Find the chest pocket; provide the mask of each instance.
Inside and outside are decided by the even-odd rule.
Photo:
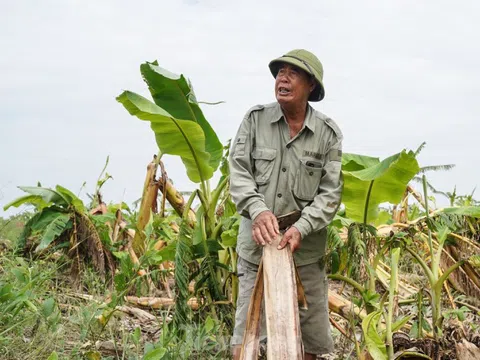
[[[233,155],[236,156],[244,156],[245,154],[246,138],[248,137],[245,135],[239,135],[236,140],[233,149]]]
[[[262,185],[266,184],[269,180],[273,170],[275,161],[276,155],[277,150],[272,148],[259,147],[254,150],[252,155],[254,162],[255,169],[254,172],[254,176],[255,180],[258,185]]]
[[[312,201],[317,194],[320,186],[323,168],[323,163],[319,161],[315,161],[311,160],[301,159],[300,163],[295,179],[293,191],[294,195],[301,200]]]

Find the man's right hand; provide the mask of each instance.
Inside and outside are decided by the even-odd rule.
[[[259,245],[266,245],[266,242],[270,244],[275,237],[280,233],[277,220],[275,216],[271,211],[263,211],[257,216],[253,222],[252,227],[252,237],[255,242]]]

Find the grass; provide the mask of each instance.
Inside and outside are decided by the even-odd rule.
[[[171,310],[148,310],[155,317],[147,321],[133,317],[121,311],[114,311],[108,322],[104,320],[114,306],[105,304],[105,295],[115,299],[115,290],[110,286],[103,284],[95,272],[88,268],[83,272],[80,289],[72,283],[68,271],[69,265],[65,258],[61,257],[56,260],[38,258],[33,260],[17,256],[12,247],[0,254],[0,350],[1,358],[7,360],[47,359],[54,351],[60,359],[158,359],[159,354],[164,353],[162,359],[228,359],[230,329],[209,317],[198,319],[183,327],[184,337],[180,342],[175,335],[177,329],[170,327]]]

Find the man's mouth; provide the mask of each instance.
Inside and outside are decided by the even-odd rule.
[[[279,87],[278,89],[278,93],[282,95],[286,95],[290,93],[290,89],[289,89],[285,87]]]

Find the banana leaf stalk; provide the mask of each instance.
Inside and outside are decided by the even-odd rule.
[[[396,248],[392,250],[391,259],[391,271],[389,293],[389,299],[387,315],[386,324],[386,344],[388,355],[389,360],[394,360],[393,335],[392,330],[393,316],[398,290],[398,265],[400,253],[400,248]]]

